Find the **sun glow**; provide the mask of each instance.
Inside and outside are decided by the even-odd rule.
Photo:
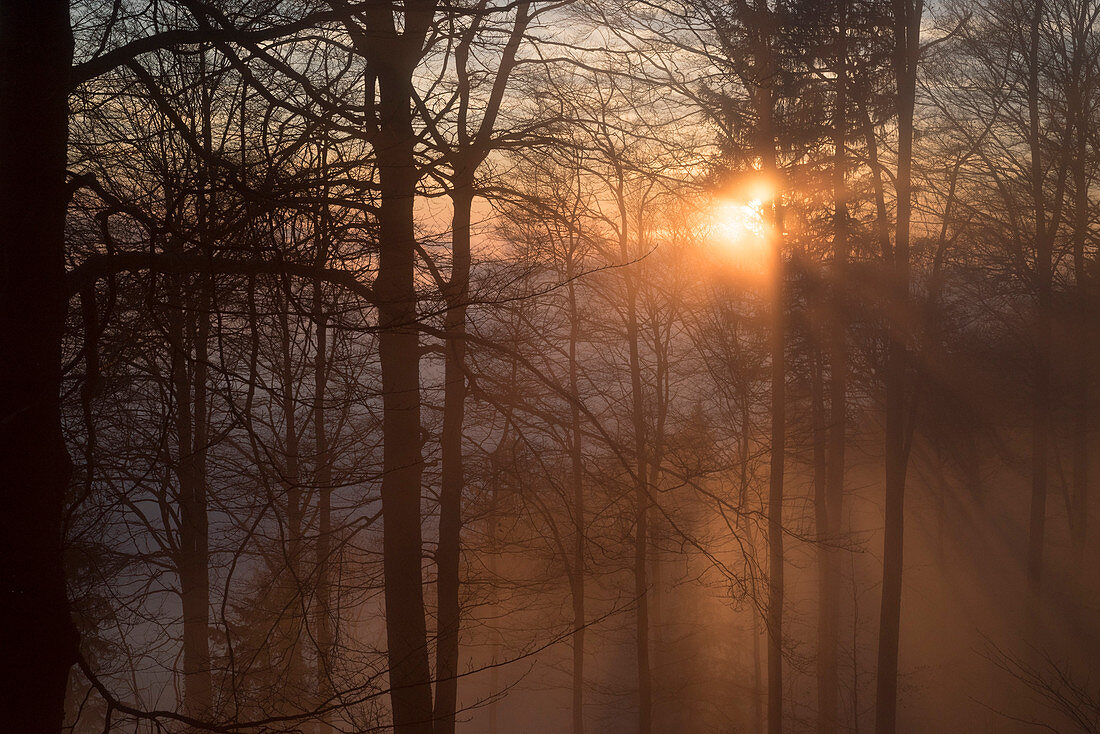
[[[769,228],[765,214],[765,199],[755,198],[745,201],[720,201],[713,206],[709,218],[709,231],[711,241],[735,266],[752,270],[760,270],[766,267],[769,250]]]
[[[766,231],[763,209],[763,202],[759,200],[752,200],[746,203],[723,203],[717,206],[714,213],[714,233],[717,238],[729,244],[737,246],[751,240],[763,239]]]

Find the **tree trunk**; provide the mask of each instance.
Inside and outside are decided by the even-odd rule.
[[[383,472],[381,488],[384,529],[384,569],[390,692],[395,734],[429,734],[432,730],[432,694],[426,630],[422,572],[421,489],[422,462],[420,413],[419,348],[416,308],[414,206],[418,176],[414,155],[416,140],[412,125],[412,64],[404,58],[387,59],[378,69],[380,127],[377,144],[381,198],[379,217],[379,266],[374,288],[378,298],[379,344],[383,399]]]
[[[9,672],[0,691],[5,728],[12,731],[55,734],[61,729],[68,672],[76,658],[79,639],[69,615],[63,558],[63,503],[72,468],[61,432],[60,402],[62,345],[67,304],[64,258],[66,202],[67,94],[73,47],[68,1],[0,2],[0,184],[0,437],[2,478],[3,526],[0,530],[0,604],[6,613],[0,645]]]
[[[781,208],[776,200],[770,204],[770,224],[772,228],[772,279],[770,369],[771,411],[771,433],[768,511],[768,596],[766,626],[768,635],[768,734],[783,734],[783,635],[784,573],[783,504],[786,430],[785,415],[785,281]],[[755,7],[754,64],[757,80],[753,94],[757,123],[757,149],[762,171],[771,186],[778,187],[778,168],[774,114],[774,88],[777,66],[774,56],[775,18],[766,0],[757,0]]]
[[[751,611],[753,622],[752,627],[753,645],[752,649],[753,659],[753,704],[752,709],[754,734],[763,734],[765,728],[764,713],[764,700],[766,696],[766,689],[764,683],[761,662],[761,650],[760,640],[761,632],[760,617],[755,608]]]
[[[318,494],[318,534],[316,550],[316,604],[318,700],[321,706],[333,705],[332,664],[332,653],[335,637],[332,606],[331,575],[332,530],[331,517],[332,474],[325,423],[325,410],[324,403],[327,379],[326,351],[327,347],[327,326],[319,297],[315,301],[314,315],[317,320],[317,353],[315,357],[315,376],[314,411],[316,467],[314,480]],[[318,734],[333,732],[330,714],[321,714]]]
[[[209,609],[210,595],[209,572],[209,533],[207,473],[207,452],[209,440],[208,391],[209,332],[214,283],[209,277],[189,278],[178,276],[173,279],[170,324],[173,353],[172,370],[177,429],[179,497],[179,574],[183,619],[183,662],[185,686],[184,712],[197,719],[213,719],[213,690],[209,644]],[[199,166],[195,215],[200,247],[204,247],[209,223],[210,203],[209,178],[206,166]],[[199,136],[207,157],[212,154],[211,121],[211,91],[203,87],[199,92]],[[206,78],[206,49],[199,49],[197,76]],[[192,312],[189,306],[190,287],[198,288],[197,306]]]
[[[662,332],[658,309],[650,314],[654,356],[654,417],[652,434],[647,452],[650,465],[647,474],[647,486],[659,491],[665,445],[665,427],[668,410],[668,340]],[[652,585],[647,578],[647,591],[650,585],[656,590],[653,602],[654,610],[649,625],[653,631],[654,658],[660,653],[660,600],[661,596],[660,575],[661,554],[658,544],[660,527],[647,528],[647,557],[652,559],[653,569]],[[645,230],[645,223],[639,215],[638,228],[640,239]],[[641,249],[645,251],[646,243],[640,241]]]
[[[462,513],[462,494],[464,483],[462,444],[466,390],[465,381],[465,328],[471,257],[470,236],[473,183],[471,171],[456,172],[451,198],[453,206],[452,229],[452,266],[447,291],[445,378],[439,532],[439,543],[437,553],[438,632],[436,673],[435,734],[454,734],[457,698],[460,616],[459,596]]]
[[[579,383],[579,365],[577,351],[580,334],[580,323],[574,278],[576,266],[574,252],[569,252],[566,276],[569,307],[570,331],[568,352],[569,364],[569,387],[572,398],[570,409],[570,425],[571,443],[570,447],[572,498],[575,525],[571,582],[573,621],[572,651],[573,655],[572,686],[572,734],[584,734],[584,662],[586,613],[585,608],[586,554],[586,538],[583,451]]]
[[[316,279],[313,284],[312,316],[316,330],[316,350],[314,358],[314,393],[313,416],[315,443],[315,468],[314,483],[318,496],[318,512],[316,558],[317,689],[318,702],[321,707],[332,705],[334,693],[332,682],[332,651],[335,639],[332,608],[331,577],[332,528],[331,520],[332,470],[327,431],[325,402],[328,374],[327,352],[328,348],[328,328],[321,282]],[[328,258],[330,230],[327,204],[323,204],[319,220],[319,245],[316,260],[317,268],[324,268]],[[331,721],[331,715],[324,713],[319,717],[318,734],[328,734],[334,730]],[[327,150],[322,150],[322,161],[326,160]]]
[[[209,718],[212,712],[212,689],[209,647],[209,544],[206,479],[207,419],[206,381],[208,317],[210,293],[206,284],[202,284],[197,312],[189,315],[185,308],[180,276],[175,276],[170,287],[169,337],[172,349],[172,384],[175,414],[177,451],[177,477],[179,485],[178,569],[183,619],[184,712],[197,719]]]
[[[457,701],[459,642],[461,619],[459,600],[462,515],[462,494],[465,482],[462,449],[466,390],[465,375],[465,331],[471,260],[471,224],[475,171],[488,154],[491,144],[490,138],[520,42],[528,21],[529,0],[518,7],[512,32],[505,46],[480,125],[472,135],[467,133],[468,114],[471,95],[471,77],[467,65],[480,20],[474,22],[454,50],[454,61],[458,76],[460,143],[451,151],[454,177],[450,194],[453,206],[451,275],[445,291],[447,301],[444,416],[443,420],[439,539],[437,555],[438,634],[436,675],[435,730],[437,734],[454,734]],[[486,9],[482,2],[477,13]]]
[[[1036,642],[1040,624],[1041,590],[1048,482],[1048,461],[1051,424],[1050,397],[1050,360],[1052,317],[1052,240],[1046,217],[1042,153],[1043,135],[1040,122],[1039,53],[1041,26],[1045,3],[1041,0],[1036,0],[1031,14],[1028,65],[1028,81],[1029,137],[1032,196],[1034,205],[1037,290],[1037,314],[1035,344],[1035,383],[1032,408],[1032,486],[1027,563],[1026,623],[1032,644]]]
[[[1090,285],[1086,259],[1086,245],[1089,235],[1089,182],[1087,168],[1089,151],[1090,121],[1085,97],[1093,88],[1092,71],[1085,71],[1085,65],[1092,69],[1091,60],[1087,57],[1091,35],[1088,28],[1075,27],[1075,67],[1078,71],[1069,90],[1070,107],[1075,133],[1076,150],[1072,162],[1074,193],[1074,212],[1072,247],[1074,277],[1075,319],[1070,327],[1077,331],[1072,341],[1072,377],[1073,435],[1071,449],[1072,487],[1069,512],[1073,566],[1073,621],[1076,626],[1075,634],[1080,636],[1086,633],[1085,546],[1087,537],[1089,468],[1088,447],[1090,424],[1090,346],[1093,336],[1093,328]]]
[[[828,320],[829,396],[829,425],[825,485],[819,515],[819,536],[828,544],[834,544],[839,540],[844,487],[847,401],[846,283],[848,251],[847,170],[847,3],[839,2],[837,69],[834,115],[834,163],[833,167],[834,227],[832,284],[830,289],[832,312]],[[838,667],[839,605],[841,578],[840,551],[827,545],[819,556],[820,572],[818,655],[818,734],[835,734],[838,728],[837,714],[839,681]]]
[[[783,672],[782,668],[784,581],[784,546],[782,518],[784,482],[785,436],[785,328],[782,258],[777,252],[774,289],[775,293],[772,305],[771,388],[771,445],[768,514],[768,545],[769,549],[767,623],[768,641],[768,734],[783,734]]]
[[[922,0],[895,0],[894,64],[897,87],[898,147],[896,182],[896,229],[891,261],[887,263],[890,309],[894,322],[890,324],[889,345],[886,370],[885,490],[885,520],[883,566],[876,685],[876,734],[894,734],[896,726],[898,666],[903,559],[904,498],[908,460],[908,399],[907,354],[909,291],[909,246],[911,211],[911,172],[917,61]]]
[[[286,544],[282,549],[285,566],[280,573],[281,587],[286,596],[279,621],[283,643],[287,646],[285,652],[285,685],[280,704],[275,707],[288,715],[299,713],[305,691],[305,665],[302,646],[303,630],[306,620],[298,613],[302,606],[290,601],[306,594],[303,571],[303,542],[305,519],[305,497],[301,482],[300,459],[300,445],[301,437],[297,416],[297,402],[298,380],[294,370],[293,339],[289,322],[290,298],[288,294],[286,301],[278,304],[282,355],[282,382],[283,451],[285,463],[280,474],[286,498]]]
[[[649,493],[646,436],[639,345],[640,338],[637,314],[637,284],[633,273],[629,273],[627,288],[627,334],[631,375],[633,426],[635,435],[635,494],[634,587],[636,610],[636,654],[639,704],[638,725],[639,734],[649,734],[652,729],[652,688],[649,658],[649,615],[647,566]]]
[[[751,445],[750,438],[752,429],[751,404],[747,381],[742,379],[738,385],[738,394],[740,405],[740,416],[741,434],[739,442],[739,463],[738,524],[744,533],[749,547],[755,547],[755,541],[748,518],[748,490],[750,482],[749,466]],[[764,716],[764,699],[766,694],[761,663],[761,617],[755,604],[751,606],[752,622],[753,691],[752,698],[752,734],[763,734],[765,725]]]
[[[825,389],[821,354],[818,349],[813,348],[811,371],[811,417],[813,440],[813,477],[815,520],[816,524],[819,598],[817,667],[818,697],[818,732],[836,731],[836,668],[834,620],[831,616],[835,602],[830,574],[833,552],[827,544],[832,542],[827,493],[827,446],[828,430],[825,413]]]

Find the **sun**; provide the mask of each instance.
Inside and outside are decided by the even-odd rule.
[[[769,229],[765,214],[765,203],[763,199],[751,199],[747,201],[719,201],[713,207],[709,216],[709,234],[713,244],[717,247],[738,266],[756,269],[765,266],[769,247]]]
[[[714,232],[717,237],[730,243],[736,243],[746,240],[763,238],[766,230],[762,200],[755,199],[745,203],[724,202],[716,206],[713,216],[714,222]]]

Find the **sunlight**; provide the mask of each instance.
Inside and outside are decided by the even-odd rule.
[[[738,248],[753,244],[753,241],[764,239],[766,227],[763,210],[763,202],[757,198],[746,203],[725,202],[717,206],[714,213],[714,232],[715,236],[732,247]]]
[[[767,267],[769,248],[769,229],[765,214],[765,198],[752,198],[745,201],[726,200],[715,202],[708,217],[710,239],[736,267],[761,272]]]

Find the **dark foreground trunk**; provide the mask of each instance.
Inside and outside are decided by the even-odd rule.
[[[0,317],[0,475],[3,510],[0,531],[0,605],[4,614],[0,652],[7,675],[0,687],[4,730],[31,734],[61,730],[67,677],[77,653],[78,638],[69,615],[63,563],[62,509],[71,466],[62,435],[60,413],[61,352],[67,301],[64,266],[65,180],[67,136],[67,89],[73,42],[65,0],[3,1],[0,5]]]

